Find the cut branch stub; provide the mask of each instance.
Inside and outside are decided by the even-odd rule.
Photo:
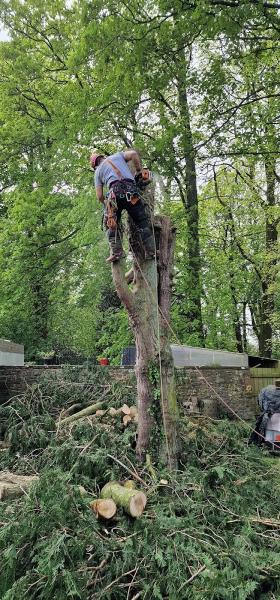
[[[98,403],[91,405],[84,409],[60,421],[57,422],[59,426],[74,422],[75,421],[81,418],[92,415],[93,414],[104,406],[104,402],[98,402]]]

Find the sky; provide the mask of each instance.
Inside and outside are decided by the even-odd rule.
[[[0,21],[0,41],[4,41],[9,39],[8,33],[5,31]]]

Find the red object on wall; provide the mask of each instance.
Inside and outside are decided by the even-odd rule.
[[[109,365],[109,360],[106,358],[103,358],[99,359],[99,364],[104,366],[105,365]]]

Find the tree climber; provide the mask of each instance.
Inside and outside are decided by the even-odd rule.
[[[153,233],[146,214],[144,204],[141,198],[138,185],[142,179],[142,175],[141,160],[139,154],[134,150],[131,150],[123,152],[119,152],[107,157],[103,154],[93,153],[90,158],[91,167],[95,170],[95,186],[97,198],[105,206],[105,225],[109,241],[111,252],[106,262],[116,262],[125,256],[122,245],[120,230],[122,209],[125,209],[133,220],[138,230],[144,247],[146,260],[154,258],[155,252],[155,245]],[[127,163],[133,161],[136,172],[134,178]],[[106,195],[104,195],[104,185],[110,190]]]

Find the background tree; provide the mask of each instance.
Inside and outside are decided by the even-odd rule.
[[[24,342],[30,357],[39,349],[51,349],[56,345],[70,343],[86,354],[97,355],[105,350],[117,362],[122,345],[129,343],[126,317],[122,308],[113,304],[104,310],[103,296],[114,298],[108,270],[102,260],[107,248],[101,234],[99,211],[93,200],[92,177],[87,165],[90,148],[97,145],[107,152],[135,145],[157,175],[157,209],[175,218],[178,227],[174,285],[173,326],[181,342],[207,346],[215,344],[232,349],[246,348],[246,334],[253,328],[263,353],[269,354],[278,345],[277,320],[279,301],[277,274],[279,211],[278,186],[279,16],[268,4],[197,1],[191,5],[165,2],[139,5],[133,1],[128,6],[118,2],[68,2],[2,1],[0,5],[2,19],[11,37],[10,41],[1,43],[0,55],[1,99],[1,298],[0,321],[2,335]],[[235,197],[233,178],[246,195],[254,197],[255,245],[248,246],[249,221],[239,222],[240,206],[231,202],[232,219],[241,248],[249,253],[244,257],[234,238],[227,207],[221,205],[223,185],[228,185]],[[210,281],[218,281],[218,272],[223,272],[223,294]],[[116,322],[122,323],[122,339],[116,340]],[[233,274],[231,290],[227,285],[226,268]],[[218,219],[216,207],[220,207],[222,224]],[[213,244],[214,233],[217,238],[216,254]],[[206,200],[209,193],[218,203]]]

